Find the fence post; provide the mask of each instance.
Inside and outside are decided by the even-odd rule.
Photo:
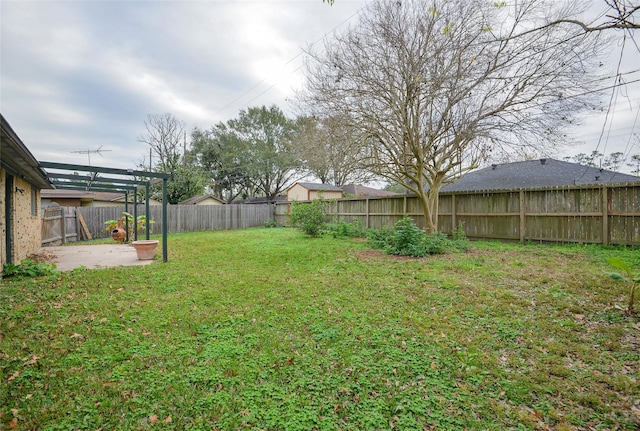
[[[525,240],[526,221],[525,204],[525,198],[524,191],[520,189],[519,194],[519,238],[522,244]]]
[[[60,208],[61,232],[62,240],[62,244],[64,244],[67,242],[66,237],[66,218],[65,207],[58,207]]]
[[[608,189],[606,186],[602,186],[601,204],[602,206],[602,244],[607,245],[609,241],[608,216]]]
[[[370,199],[368,198],[366,198],[366,206],[365,211],[366,215],[365,222],[365,228],[368,229],[369,229],[370,225]]]

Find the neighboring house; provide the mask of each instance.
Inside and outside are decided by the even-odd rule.
[[[344,193],[342,189],[339,187],[327,184],[310,183],[302,182],[298,182],[288,188],[286,192],[288,201],[309,201],[318,199],[320,196],[324,199],[339,199],[343,198]]]
[[[266,197],[255,197],[242,200],[234,200],[231,204],[264,204],[280,202],[287,202],[287,195],[278,195],[270,200]]]
[[[0,114],[0,218],[0,269],[7,263],[16,263],[34,253],[40,248],[42,239],[40,209],[41,190],[52,187],[44,173],[39,167],[39,163],[11,127],[4,117]]]
[[[358,198],[365,197],[378,197],[395,196],[399,194],[392,192],[373,188],[355,184],[349,184],[341,187],[346,197],[354,197]]]
[[[123,193],[101,192],[93,192],[77,190],[59,189],[42,190],[42,207],[45,208],[53,203],[66,207],[95,207],[118,206],[124,206],[125,201],[125,197]],[[149,200],[150,205],[161,205],[161,202],[153,199]],[[130,193],[129,198],[129,203],[133,205],[133,197]],[[138,204],[144,204],[145,200],[139,200]]]
[[[179,203],[181,205],[225,205],[224,201],[221,200],[210,195],[198,195],[185,200]]]
[[[574,163],[547,158],[543,159],[493,165],[486,168],[470,172],[463,176],[457,181],[442,188],[440,192],[454,192],[488,190],[509,190],[531,188],[558,187],[577,185],[608,184],[631,182],[640,182],[640,177],[630,175],[593,167],[586,166]]]

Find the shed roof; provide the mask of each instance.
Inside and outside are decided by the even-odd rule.
[[[495,164],[489,167],[468,173],[457,181],[442,188],[442,192],[474,191],[481,190],[506,190],[547,187],[556,187],[577,185],[608,184],[630,182],[640,182],[640,177],[630,175],[599,168],[586,166],[574,163],[547,158],[502,164]]]
[[[309,190],[318,191],[337,191],[341,192],[343,191],[341,187],[336,186],[329,184],[317,183],[301,182],[297,182],[288,189],[290,189],[296,185],[296,184],[301,186]]]
[[[198,203],[207,199],[212,199],[220,203],[224,204],[224,201],[221,200],[213,196],[209,195],[197,195],[182,201],[178,204],[183,205],[194,205]]]

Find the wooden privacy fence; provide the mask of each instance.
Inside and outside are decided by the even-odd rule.
[[[223,230],[240,229],[264,225],[267,220],[273,219],[273,207],[267,204],[261,205],[230,205],[167,205],[167,233],[179,233],[212,230]],[[124,209],[124,205],[108,207],[81,207],[77,209],[84,219],[88,232],[95,238],[110,238],[110,233],[105,228],[105,221],[120,218]],[[162,206],[153,204],[150,208],[150,219],[156,222],[150,226],[154,234],[162,232]],[[137,215],[145,215],[144,205],[139,205]],[[138,231],[139,239],[144,235],[144,231]],[[129,207],[129,212],[133,214],[133,208]]]
[[[51,206],[44,209],[42,219],[42,227],[41,231],[42,239],[42,245],[49,246],[60,245],[69,242],[73,242],[79,239],[87,239],[86,232],[81,227],[82,218],[77,216],[75,208],[69,207]]]
[[[545,242],[565,242],[640,245],[640,182],[613,185],[576,186],[557,188],[441,193],[438,222],[439,230],[449,234],[461,225],[469,239],[492,239]],[[411,216],[418,226],[425,227],[421,205],[415,194],[390,197],[344,199],[332,203],[330,214],[347,222],[360,220],[366,228],[380,228],[384,226],[391,226],[405,215]],[[275,213],[275,222],[286,225],[286,213],[289,208],[288,203],[277,203]]]

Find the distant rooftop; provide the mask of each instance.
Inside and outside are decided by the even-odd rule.
[[[474,191],[481,190],[508,190],[530,188],[555,187],[578,185],[605,184],[632,182],[640,182],[640,177],[598,168],[548,158],[503,164],[495,164],[489,167],[470,172],[455,182],[442,188],[442,192]]]
[[[319,191],[342,191],[342,188],[340,187],[329,184],[316,183],[302,182],[298,182],[293,185],[298,184],[308,189],[308,190]]]

